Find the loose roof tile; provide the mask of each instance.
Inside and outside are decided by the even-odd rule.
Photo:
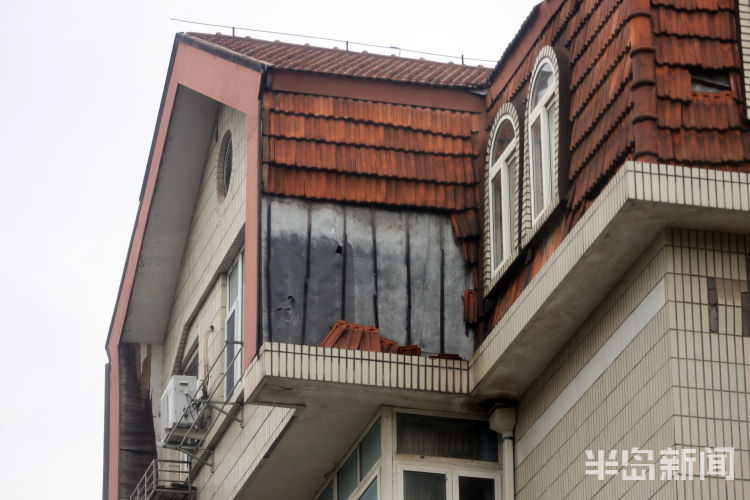
[[[208,43],[233,53],[248,57],[279,69],[317,73],[445,87],[470,88],[480,88],[486,86],[493,69],[472,66],[348,51],[280,42],[273,42],[246,37],[242,38],[218,34],[186,33],[187,38]]]

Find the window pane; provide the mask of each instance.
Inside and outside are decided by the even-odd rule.
[[[429,416],[403,414],[399,413],[397,417],[397,452],[418,455],[490,461],[497,462],[498,441],[496,433],[490,429],[487,421],[463,420]]]
[[[514,137],[514,132],[512,124],[510,120],[507,119],[502,121],[497,130],[492,148],[492,164],[494,164],[506,149]]]
[[[531,128],[532,170],[532,190],[534,213],[534,217],[538,216],[544,207],[544,193],[543,176],[542,153],[542,142],[541,117],[534,122]]]
[[[494,500],[494,480],[489,478],[459,477],[459,500]]]
[[[504,232],[503,228],[502,199],[502,172],[498,171],[491,181],[492,197],[492,205],[493,227],[494,234],[492,235],[493,267],[498,265],[503,259],[503,238]]]
[[[357,471],[358,457],[358,453],[356,449],[354,452],[341,468],[337,474],[338,484],[338,497],[342,500],[347,499],[350,494],[354,491],[358,483]]]
[[[231,308],[234,304],[237,298],[238,294],[238,279],[239,277],[238,266],[239,265],[235,264],[232,269],[229,276],[228,283],[228,302],[227,307]]]
[[[328,485],[324,490],[320,496],[319,495],[318,500],[334,500],[333,483],[333,481],[330,481]]]
[[[366,490],[360,495],[359,500],[378,500],[378,478],[376,477],[370,484]]]
[[[553,80],[553,70],[551,65],[549,62],[545,62],[543,66],[540,68],[535,81],[535,85],[532,96],[531,105],[532,112],[541,99],[550,87]]]
[[[446,476],[442,474],[431,473],[411,471],[404,471],[404,500],[446,500]]]
[[[236,350],[236,344],[227,344],[226,357],[226,385],[227,389],[226,393],[227,399],[230,395],[231,391],[234,387],[235,383],[234,376],[235,372],[233,360]],[[235,311],[227,318],[226,331],[227,340],[235,340]]]
[[[184,374],[187,375],[198,377],[199,373],[199,367],[198,358],[199,358],[196,354],[191,360],[185,369]]]
[[[379,459],[381,455],[381,437],[380,420],[378,420],[373,427],[362,440],[360,446],[361,466],[360,477],[363,479]]]

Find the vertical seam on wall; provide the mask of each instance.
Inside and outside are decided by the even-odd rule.
[[[374,211],[370,208],[371,236],[372,234],[372,251],[373,271],[374,285],[373,302],[374,320],[376,328],[379,328],[378,294],[379,296],[378,285],[378,273],[377,250],[377,243],[376,245],[377,237],[375,215]]]
[[[341,319],[347,320],[346,315],[346,291],[347,269],[347,250],[348,246],[347,227],[347,206],[343,204],[343,231],[342,254],[341,252],[342,260],[342,266],[341,305]]]
[[[409,215],[404,213],[405,231],[405,255],[406,277],[406,345],[412,345],[412,321],[411,314],[412,310],[411,289],[411,280],[410,259],[411,253],[410,238]]]
[[[272,204],[269,199],[267,206],[267,210],[266,217],[267,221],[266,226],[266,262],[265,271],[266,291],[267,322],[268,328],[268,338],[271,343],[273,341],[272,316],[271,293],[271,278],[270,274],[271,264],[271,216]]]
[[[307,310],[307,299],[310,277],[310,269],[311,233],[311,221],[312,207],[307,203],[307,234],[306,243],[305,266],[305,275],[303,293],[303,311],[302,322],[301,345],[305,345]]]
[[[445,343],[445,261],[444,238],[444,224],[439,224],[440,242],[440,252],[441,257],[440,262],[440,354],[444,353]]]

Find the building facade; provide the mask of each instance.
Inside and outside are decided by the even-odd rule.
[[[750,129],[743,39],[750,41],[750,6],[743,0],[546,0],[535,7],[495,67],[490,69],[218,35],[177,34],[131,242],[107,343],[104,498],[313,499],[743,498],[750,495],[750,369]]]

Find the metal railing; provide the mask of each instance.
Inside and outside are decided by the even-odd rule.
[[[198,387],[194,394],[190,395],[184,412],[162,442],[162,447],[176,449],[205,465],[211,466],[204,451],[211,451],[202,446],[218,418],[210,414],[212,409],[242,425],[242,421],[235,415],[237,409],[231,399],[232,394],[241,377],[241,371],[235,369],[235,363],[241,363],[243,346],[242,341],[226,341],[224,346],[199,382]],[[235,372],[240,371],[240,375],[223,399],[217,399],[218,391],[226,385],[225,382],[230,371]],[[225,365],[225,370],[216,381],[211,376],[221,359],[229,358],[230,346],[237,349]]]
[[[160,493],[168,494],[170,498],[192,498],[194,491],[191,484],[190,474],[191,470],[191,461],[155,459],[151,463],[131,495],[129,500],[150,500],[159,497]]]

